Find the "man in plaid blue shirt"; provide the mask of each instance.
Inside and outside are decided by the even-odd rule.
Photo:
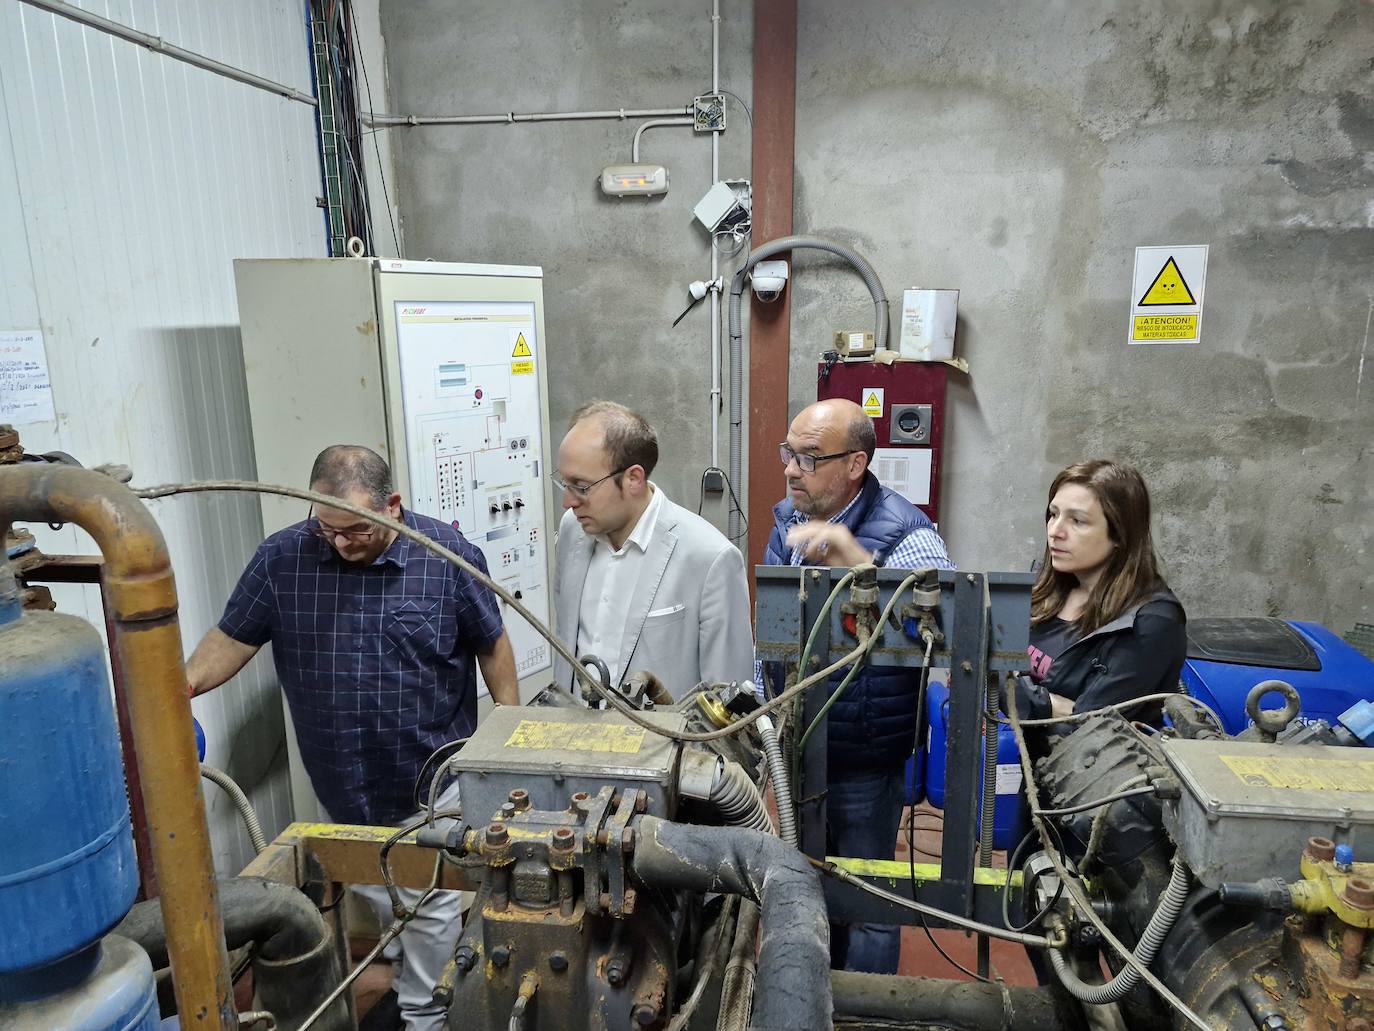
[[[774,508],[775,524],[765,550],[765,565],[853,566],[864,563],[907,569],[953,569],[944,542],[928,518],[910,502],[881,484],[869,469],[877,442],[872,420],[852,401],[831,399],[806,407],[793,421],[779,451],[789,495]],[[892,859],[903,805],[904,767],[916,744],[918,672],[898,667],[869,666],[859,673],[832,707],[826,721],[828,853],[855,858]],[[899,927],[864,923],[832,929],[832,967],[878,973],[897,973],[900,945]],[[826,687],[833,693],[843,675],[837,675]]]
[[[209,632],[186,663],[191,694],[209,691],[230,679],[270,640],[277,674],[289,703],[303,760],[317,795],[332,819],[349,823],[394,824],[412,817],[414,787],[425,761],[439,746],[469,735],[476,725],[476,660],[495,703],[518,704],[518,681],[513,653],[495,594],[466,573],[409,539],[340,509],[317,506],[308,519],[273,534],[262,543],[239,580],[218,626]],[[310,488],[402,521],[486,571],[484,556],[453,527],[402,508],[386,461],[367,448],[338,444],[320,453],[311,472]],[[459,894],[438,892],[402,934],[403,961],[395,982],[400,1008],[410,1031],[441,1028],[444,1014],[431,1000],[432,987],[450,955],[460,929]],[[384,890],[359,891],[378,907],[385,926],[392,918]]]

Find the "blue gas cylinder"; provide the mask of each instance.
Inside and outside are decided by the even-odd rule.
[[[1024,794],[1019,759],[1020,755],[1012,728],[1005,724],[998,724],[998,766],[997,789],[995,801],[993,845],[995,849],[1008,851],[1014,848],[1029,830],[1029,814],[1022,801]],[[927,696],[928,730],[926,781],[926,794],[931,803],[938,808],[943,808],[946,782],[946,757],[949,689],[944,683],[931,682]]]
[[[10,1031],[158,1031],[159,1019],[154,972],[146,951],[132,941],[112,933],[91,951],[97,963],[86,979],[59,992],[30,1001],[7,1003],[0,1000],[0,1027]]]
[[[9,597],[0,597],[0,726],[3,730],[4,769],[0,781],[0,933],[0,1001],[32,996],[40,984],[47,995],[71,987],[91,975],[101,961],[98,940],[126,914],[135,899],[138,877],[116,724],[101,638],[90,624],[73,616],[46,612],[20,613]]]

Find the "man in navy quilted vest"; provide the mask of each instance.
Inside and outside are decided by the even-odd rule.
[[[766,549],[765,565],[852,566],[866,562],[902,569],[954,568],[941,537],[927,517],[912,503],[880,483],[869,468],[877,441],[872,422],[851,400],[829,399],[806,407],[793,421],[781,450],[789,496],[774,508],[775,523]],[[828,715],[828,849],[831,854],[857,858],[892,859],[903,805],[904,765],[914,747],[917,728],[917,673],[900,667],[869,666],[856,677]],[[888,925],[857,924],[832,930],[832,967],[878,973],[897,972],[901,929]],[[828,685],[832,692],[841,678],[838,674]]]

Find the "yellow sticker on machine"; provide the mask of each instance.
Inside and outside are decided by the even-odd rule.
[[[545,750],[564,750],[603,753],[636,753],[640,752],[645,733],[643,729],[614,725],[604,726],[533,720],[521,720],[506,743],[506,747]]]
[[[1302,757],[1258,757],[1230,755],[1219,755],[1220,760],[1245,784],[1257,787],[1325,791],[1374,792],[1374,761],[1331,760]]]

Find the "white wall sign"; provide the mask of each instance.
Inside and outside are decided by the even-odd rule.
[[[21,425],[55,420],[49,373],[41,330],[20,330],[16,331],[0,331],[0,422]]]
[[[1209,247],[1205,245],[1136,247],[1131,291],[1131,304],[1128,342],[1132,344],[1175,342],[1180,343],[1196,343],[1200,341],[1201,320]]]
[[[874,454],[873,469],[880,482],[916,505],[926,505],[930,503],[930,492],[933,464],[933,451],[929,448],[901,447],[877,447]]]

